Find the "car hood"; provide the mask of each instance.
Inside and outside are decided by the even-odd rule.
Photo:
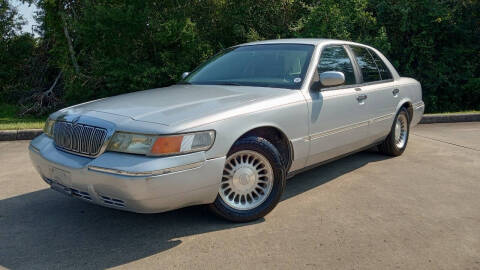
[[[240,106],[280,96],[283,96],[296,91],[287,89],[235,86],[201,85],[174,85],[169,87],[136,92],[102,99],[78,105],[62,110],[63,113],[82,114],[92,111],[128,117],[134,120],[155,123],[170,126],[206,117],[210,115],[234,109],[238,109]]]

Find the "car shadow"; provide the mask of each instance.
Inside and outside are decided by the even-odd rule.
[[[134,261],[174,248],[183,242],[178,238],[245,226],[253,226],[266,220],[262,218],[254,222],[241,224],[228,222],[211,215],[204,206],[196,206],[159,214],[138,214],[110,209],[69,198],[48,189],[44,189],[0,201],[0,267],[15,269],[90,268],[107,268],[121,265]],[[290,199],[369,163],[388,158],[373,152],[362,152],[300,174],[289,180],[282,200]]]

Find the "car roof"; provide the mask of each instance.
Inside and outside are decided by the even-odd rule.
[[[264,44],[299,44],[316,45],[314,46],[324,43],[340,43],[344,44],[357,45],[369,47],[370,46],[349,41],[339,40],[334,39],[312,38],[293,38],[291,39],[280,39],[268,40],[258,41],[236,45],[239,46],[257,45]]]
[[[394,67],[390,62],[381,52],[374,48],[370,46],[363,44],[349,41],[333,39],[313,38],[293,38],[291,39],[279,39],[258,41],[247,43],[241,44],[233,47],[249,46],[250,45],[273,44],[304,44],[316,46],[318,45],[337,44],[341,44],[359,46],[368,48],[373,50],[377,52],[387,64],[390,70],[392,71],[394,78],[398,78],[400,76]]]

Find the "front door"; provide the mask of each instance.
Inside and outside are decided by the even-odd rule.
[[[356,87],[360,79],[352,60],[351,56],[344,45],[332,45],[326,47],[322,50],[315,77],[318,79],[319,74],[326,71],[339,71],[344,73],[345,77],[345,84],[340,86],[328,88],[324,88],[320,91],[316,90],[310,90],[307,99],[310,109],[310,154],[307,162],[307,166],[321,162],[355,150],[365,146],[368,139],[368,123],[369,117],[366,96],[360,89]]]

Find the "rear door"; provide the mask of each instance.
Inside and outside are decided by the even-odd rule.
[[[370,144],[382,138],[388,134],[392,126],[395,110],[395,102],[399,92],[395,88],[393,78],[391,73],[377,54],[372,50],[366,47],[349,45],[360,70],[361,80],[361,84],[357,89],[367,97],[365,101],[368,108],[369,122],[368,133]]]

